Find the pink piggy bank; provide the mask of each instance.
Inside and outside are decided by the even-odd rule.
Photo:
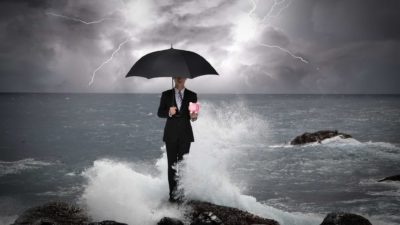
[[[199,111],[199,103],[194,103],[190,102],[189,105],[189,109],[190,113],[198,113]]]

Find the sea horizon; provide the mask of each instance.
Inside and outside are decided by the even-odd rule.
[[[229,92],[223,93],[201,92],[195,91],[199,94],[212,95],[351,95],[368,96],[372,95],[383,96],[389,95],[387,96],[396,96],[400,95],[400,93],[237,93]],[[168,90],[170,89],[164,89],[159,92],[0,92],[0,94],[161,94],[162,91]]]

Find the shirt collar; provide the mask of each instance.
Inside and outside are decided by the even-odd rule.
[[[174,86],[175,94],[179,94],[178,93],[179,90],[175,87]],[[184,94],[185,88],[184,87],[181,91],[182,97]]]

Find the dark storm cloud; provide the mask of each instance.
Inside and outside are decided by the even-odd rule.
[[[45,16],[36,9],[46,6],[46,2],[39,3],[38,1],[7,1],[1,3],[0,12],[1,17],[0,24],[0,70],[1,76],[0,89],[5,91],[34,90],[38,88],[45,88],[52,81],[46,79],[45,74],[49,74],[46,61],[55,55],[53,49],[47,47],[42,43],[48,41],[49,34],[47,32]],[[30,21],[35,21],[35,23],[29,22]]]
[[[258,70],[259,77],[256,70],[247,82],[257,84],[256,89],[273,90],[272,92],[315,93],[400,93],[400,88],[396,83],[400,82],[399,72],[400,46],[399,13],[400,6],[398,1],[296,1],[287,10],[285,15],[293,15],[289,18],[285,18],[285,23],[280,24],[283,33],[273,29],[265,32],[263,40],[268,43],[275,44],[293,49],[301,49],[295,54],[303,56],[310,61],[310,67],[295,62],[289,57],[276,57],[280,61],[273,65],[263,64]],[[264,71],[269,71],[270,76],[263,75]]]
[[[34,1],[10,0],[0,2],[0,91],[127,92],[157,92],[165,87],[165,80],[147,80],[139,78],[124,79],[124,75],[137,58],[150,51],[167,48],[171,42],[177,48],[192,49],[209,59],[221,75],[220,77],[208,77],[191,80],[187,83],[200,92],[287,93],[400,93],[399,81],[400,37],[400,2],[395,0],[382,1],[364,0],[309,0],[293,1],[278,17],[270,19],[269,24],[252,29],[253,22],[246,21],[251,17],[255,21],[263,18],[270,9],[272,1],[259,1],[256,9],[249,15],[253,5],[250,1],[121,1]],[[111,55],[121,42],[131,33],[133,39],[125,45],[111,61],[97,72],[93,86],[87,86],[94,70]],[[50,15],[49,12],[89,21],[94,21],[104,17],[113,18],[97,24],[86,25],[76,21]],[[281,46],[295,55],[300,56],[310,63],[305,63],[276,48],[268,48],[258,43]]]
[[[149,44],[154,43],[163,43],[167,46],[172,43],[183,42],[191,42],[191,43],[207,45],[210,43],[218,41],[225,38],[228,42],[229,38],[226,34],[230,31],[228,26],[216,26],[208,27],[192,25],[190,26],[180,26],[166,22],[155,29],[149,30],[143,33],[142,39]]]
[[[364,1],[357,1],[353,0],[347,1],[328,1],[318,1],[315,6],[312,19],[314,24],[314,31],[328,35],[338,36],[346,40],[351,40],[355,41],[364,40],[375,40],[398,39],[400,38],[400,32],[398,28],[400,25],[400,16],[399,12],[400,6],[400,2],[395,0],[383,1],[368,0]]]

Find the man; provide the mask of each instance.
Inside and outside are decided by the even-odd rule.
[[[193,132],[190,121],[195,121],[197,118],[197,113],[189,113],[189,102],[197,103],[197,94],[185,88],[185,84],[186,78],[179,77],[175,77],[175,86],[173,89],[165,91],[162,94],[158,111],[158,116],[162,118],[167,118],[166,124],[164,130],[163,140],[166,144],[168,163],[169,198],[169,202],[176,202],[182,200],[175,194],[177,185],[176,178],[176,171],[172,166],[183,159],[183,155],[189,153],[191,142],[194,142]]]

